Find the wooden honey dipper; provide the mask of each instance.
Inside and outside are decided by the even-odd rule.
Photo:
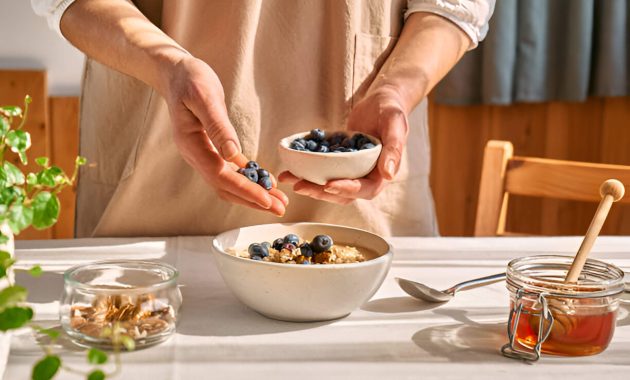
[[[565,283],[575,283],[578,279],[593,245],[602,228],[613,202],[620,200],[624,196],[625,190],[624,186],[619,180],[613,179],[608,179],[600,187],[600,194],[602,198],[588,229],[584,239],[565,278]]]

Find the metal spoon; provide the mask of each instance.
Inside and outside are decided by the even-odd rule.
[[[418,282],[400,278],[395,278],[401,288],[408,294],[415,298],[430,302],[446,302],[453,298],[457,291],[482,286],[501,281],[506,277],[506,273],[500,273],[467,281],[454,285],[454,286],[443,291],[436,290]]]

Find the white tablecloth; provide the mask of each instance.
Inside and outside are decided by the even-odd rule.
[[[56,325],[58,300],[63,284],[61,272],[71,265],[94,260],[121,258],[159,259],[174,265],[181,271],[180,283],[184,300],[177,334],[164,344],[123,355],[122,379],[231,379],[298,378],[302,380],[328,378],[361,379],[377,378],[468,379],[534,379],[567,378],[569,374],[575,379],[628,379],[630,375],[630,305],[624,303],[620,310],[617,330],[609,349],[600,355],[580,358],[545,357],[537,363],[530,365],[502,357],[498,349],[506,342],[507,292],[501,283],[460,293],[447,305],[426,304],[409,298],[395,283],[394,276],[414,279],[443,289],[459,281],[503,271],[509,259],[520,256],[548,253],[571,254],[578,249],[579,238],[391,238],[395,251],[392,268],[381,288],[363,308],[340,320],[320,323],[287,323],[266,319],[239,303],[224,285],[209,252],[210,237],[181,237],[163,239],[96,239],[53,241],[19,242],[17,254],[21,266],[40,263],[47,272],[37,280],[18,275],[18,281],[30,288],[29,299],[34,303],[37,319],[45,323]],[[30,334],[18,334],[12,338],[10,359],[4,376],[6,380],[28,379],[33,362],[42,354]],[[602,237],[595,244],[593,257],[608,260],[628,271],[630,267],[630,237]],[[60,350],[65,361],[81,367],[85,362],[85,352],[64,341]],[[64,372],[60,379],[80,378]]]

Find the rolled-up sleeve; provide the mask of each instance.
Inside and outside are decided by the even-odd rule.
[[[61,33],[60,26],[61,17],[66,10],[75,0],[31,0],[31,5],[36,14],[46,18],[49,27],[58,32],[59,35],[63,37]]]
[[[408,6],[405,15],[405,19],[414,12],[425,12],[437,14],[451,21],[461,28],[469,37],[472,42],[470,49],[475,48],[485,37],[488,31],[488,23],[494,9],[495,4],[495,0],[408,0]]]

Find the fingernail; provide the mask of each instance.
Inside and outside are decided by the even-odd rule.
[[[328,193],[333,194],[335,195],[340,194],[340,190],[336,188],[332,187],[326,187],[328,188],[324,188],[324,191]]]
[[[221,148],[221,152],[224,159],[230,159],[236,156],[239,152],[237,145],[232,141],[231,140],[224,143]]]
[[[395,177],[396,165],[394,161],[395,160],[389,160],[386,164],[386,171],[390,177],[391,178]]]

